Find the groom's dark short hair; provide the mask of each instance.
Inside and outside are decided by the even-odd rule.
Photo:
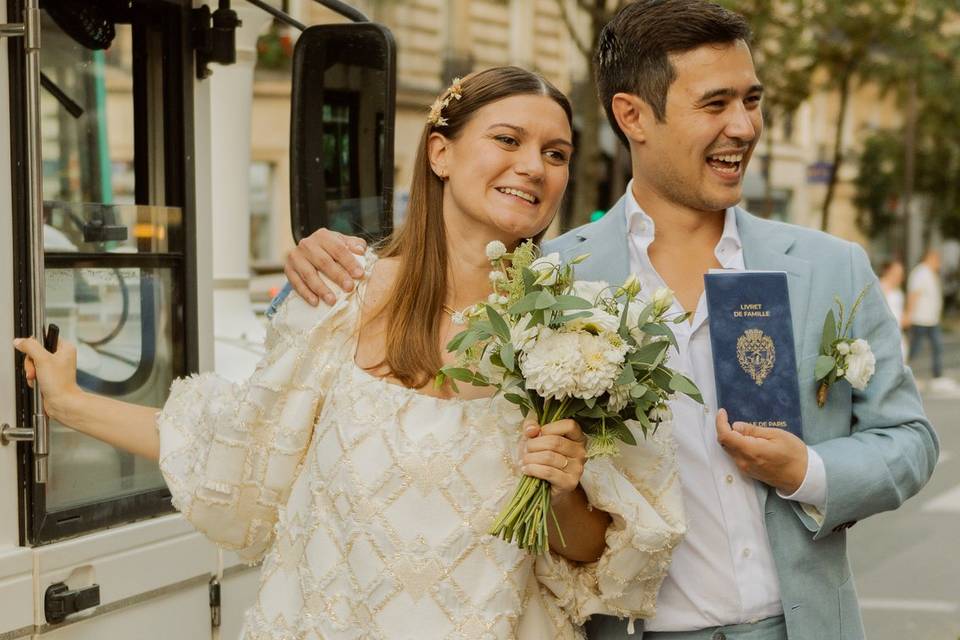
[[[601,31],[595,56],[596,81],[599,96],[611,126],[623,143],[628,144],[614,117],[611,107],[612,97],[621,92],[637,95],[650,105],[657,120],[663,122],[666,116],[666,99],[669,88],[676,76],[675,70],[668,57],[669,54],[686,52],[707,44],[730,43],[740,40],[750,41],[750,29],[744,17],[707,0],[638,0],[623,6]]]

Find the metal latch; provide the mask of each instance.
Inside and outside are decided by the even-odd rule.
[[[209,601],[211,613],[211,626],[217,628],[221,626],[221,584],[215,575],[210,581],[209,586]]]
[[[61,623],[68,615],[98,606],[100,602],[100,588],[98,584],[72,590],[63,582],[51,585],[45,592],[44,605],[46,619],[48,623]]]

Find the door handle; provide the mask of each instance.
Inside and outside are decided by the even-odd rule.
[[[30,275],[31,293],[30,300],[32,335],[43,336],[45,308],[44,242],[43,235],[44,225],[42,199],[42,173],[40,103],[39,92],[41,83],[39,58],[41,25],[39,4],[38,0],[26,0],[22,23],[0,24],[0,37],[22,37],[24,41],[25,58],[26,113],[27,137],[26,141],[28,178],[26,188],[28,208],[30,243]],[[34,482],[45,485],[48,478],[49,426],[39,388],[35,388],[32,394],[31,413],[31,427],[13,428],[3,424],[0,440],[4,445],[11,441],[32,441],[34,465]]]
[[[78,589],[71,589],[63,582],[53,584],[46,589],[44,600],[45,617],[48,623],[56,624],[62,622],[68,615],[98,606],[100,602],[100,589],[98,583]]]

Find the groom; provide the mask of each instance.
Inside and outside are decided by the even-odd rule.
[[[846,551],[846,529],[865,517],[896,508],[928,481],[938,456],[937,438],[924,414],[911,373],[902,363],[899,332],[861,247],[819,232],[760,219],[739,208],[743,175],[762,131],[762,91],[749,50],[749,29],[743,18],[705,0],[642,0],[626,5],[603,30],[596,55],[597,87],[611,125],[631,153],[633,178],[624,195],[603,218],[545,244],[544,252],[558,251],[567,260],[588,252],[592,257],[577,267],[578,278],[622,282],[630,272],[640,277],[646,291],[665,285],[676,291],[676,311],[691,311],[691,322],[675,326],[680,350],[672,365],[688,372],[703,392],[704,407],[681,396],[672,405],[689,532],[677,550],[659,595],[656,617],[645,621],[644,640],[845,640],[865,637]],[[788,278],[802,403],[803,441],[785,431],[729,423],[717,404],[702,276],[712,268],[786,271]],[[867,339],[877,358],[876,373],[864,391],[855,391],[844,381],[834,385],[824,408],[817,408],[814,370],[823,320],[836,295],[848,305],[866,285],[871,286],[853,326],[853,337]],[[286,272],[306,299],[328,293],[315,276],[315,267],[352,289],[346,266],[355,264],[348,249],[361,250],[356,241],[321,229],[290,256]],[[596,615],[586,626],[591,639],[627,638],[627,621]]]

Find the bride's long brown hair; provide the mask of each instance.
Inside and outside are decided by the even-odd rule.
[[[427,149],[428,137],[435,131],[455,140],[474,113],[487,104],[516,95],[541,95],[551,98],[563,109],[572,128],[572,109],[565,95],[540,75],[514,66],[489,68],[470,74],[461,80],[461,99],[452,99],[442,111],[444,126],[427,123],[419,140],[405,221],[387,240],[378,252],[381,257],[399,258],[397,275],[381,306],[367,322],[385,313],[387,318],[385,356],[372,370],[386,370],[391,376],[410,388],[421,388],[430,381],[442,365],[439,348],[440,322],[447,291],[448,263],[445,226],[442,213],[444,182],[432,170]]]

